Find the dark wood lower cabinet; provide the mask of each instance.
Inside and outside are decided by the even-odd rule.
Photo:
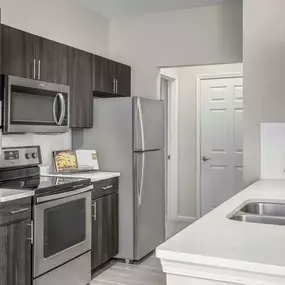
[[[11,285],[30,285],[32,277],[31,276],[31,243],[29,239],[30,237],[30,219],[25,221],[19,222],[4,226],[0,226],[0,284]]]
[[[91,265],[92,271],[109,260],[113,257],[118,253],[118,193],[95,199],[92,202],[93,209],[92,228],[92,246],[91,261]]]

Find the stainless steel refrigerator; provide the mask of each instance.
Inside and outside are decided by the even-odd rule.
[[[90,149],[96,149],[100,168],[103,171],[117,171],[121,172],[119,188],[119,254],[115,257],[127,260],[139,260],[153,250],[160,244],[165,241],[165,194],[164,163],[165,159],[164,148],[164,103],[160,101],[134,97],[128,98],[94,99],[94,128],[73,132],[73,148]]]

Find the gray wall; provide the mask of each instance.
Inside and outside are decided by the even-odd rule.
[[[109,20],[95,12],[75,3],[71,0],[0,0],[1,16],[1,22],[14,27],[40,36],[90,52],[102,55],[108,55],[108,44]]]
[[[132,66],[132,95],[153,98],[157,98],[157,81],[159,73],[158,67],[182,66],[242,62],[242,1],[238,0],[227,1],[223,4],[214,6],[149,15],[113,20],[110,23],[109,53],[112,58],[126,63]]]
[[[285,19],[284,15],[285,7],[285,0],[245,0],[243,5],[244,31],[243,47],[244,63],[244,168],[244,181],[246,186],[252,183],[260,178],[260,122],[285,122],[285,90],[284,86],[285,78]]]

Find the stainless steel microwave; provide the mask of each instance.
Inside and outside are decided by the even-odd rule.
[[[69,118],[70,106],[69,87],[67,86],[57,84],[38,81],[35,80],[11,76],[2,76],[2,96],[3,112],[2,116],[4,133],[61,133],[68,132],[69,128]]]

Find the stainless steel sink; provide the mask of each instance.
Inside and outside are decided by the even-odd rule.
[[[252,214],[268,216],[276,216],[285,217],[285,204],[277,203],[271,203],[265,202],[267,203],[261,202],[258,202],[254,203],[250,203],[241,208],[241,212]]]
[[[242,207],[234,214],[229,217],[229,219],[237,221],[253,223],[269,224],[276,225],[281,225],[285,226],[285,204],[280,203],[260,202],[251,202]]]

